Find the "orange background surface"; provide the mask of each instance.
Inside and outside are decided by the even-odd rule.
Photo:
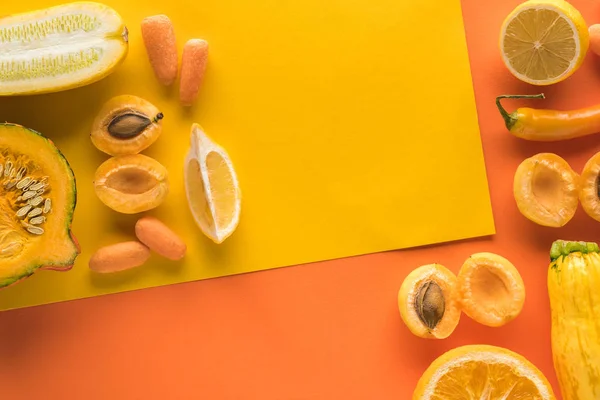
[[[406,251],[400,251],[178,285],[0,313],[0,386],[2,399],[249,399],[272,400],[330,399],[409,399],[417,380],[432,360],[450,348],[465,344],[484,343],[503,346],[523,354],[547,375],[559,396],[550,353],[550,325],[546,281],[549,247],[555,238],[600,241],[600,226],[579,209],[573,221],[561,230],[537,227],[518,214],[512,195],[512,177],[517,165],[525,158],[541,151],[553,151],[566,158],[575,170],[579,172],[587,159],[600,149],[599,135],[566,143],[543,144],[528,143],[509,136],[494,105],[494,96],[503,93],[536,93],[539,89],[517,82],[503,67],[498,53],[497,38],[501,22],[519,0],[487,2],[464,0],[463,5],[478,110],[497,230],[495,237]],[[486,328],[463,316],[455,333],[445,341],[428,341],[414,337],[401,322],[396,303],[397,291],[403,279],[415,266],[438,261],[456,272],[470,252],[494,251],[510,259],[520,270],[528,292],[523,312],[515,321],[501,328]],[[509,108],[527,104],[539,107],[574,108],[600,102],[600,59],[589,53],[583,68],[565,82],[543,90],[548,100],[526,103],[507,102]],[[572,1],[590,24],[600,21],[600,5],[590,0]],[[435,95],[453,97],[441,88]],[[435,52],[435,43],[423,43]],[[437,60],[443,74],[444,60]]]

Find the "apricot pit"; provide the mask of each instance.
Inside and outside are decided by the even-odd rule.
[[[461,311],[455,294],[457,278],[451,271],[441,264],[428,264],[415,269],[404,279],[398,294],[398,302],[401,318],[412,333],[419,337],[435,339],[442,339],[448,337],[455,329],[459,322]]]
[[[530,220],[540,225],[550,227],[562,227],[572,219],[577,209],[579,198],[579,177],[564,159],[554,153],[541,153],[524,160],[517,169],[514,178],[513,189],[515,201],[521,214]]]
[[[164,116],[153,104],[139,97],[128,95],[115,96],[104,104],[93,124],[91,139],[94,145],[103,152],[113,156],[136,154],[146,149],[156,141],[162,132],[162,120]]]
[[[133,214],[143,212],[158,207],[167,197],[169,190],[168,173],[164,166],[154,159],[141,154],[135,154],[110,158],[98,167],[95,174],[94,185],[97,196],[105,205],[118,212],[126,214]]]

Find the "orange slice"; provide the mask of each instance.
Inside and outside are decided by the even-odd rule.
[[[495,327],[502,326],[517,317],[520,313],[523,307],[525,299],[525,289],[523,281],[518,271],[510,261],[503,257],[492,253],[475,253],[465,261],[458,274],[458,290],[462,307],[462,311],[474,320],[484,325]]]
[[[207,136],[199,124],[193,124],[191,135],[191,146],[185,161],[185,187],[188,204],[195,221],[203,233],[216,243],[221,243],[235,231],[239,223],[241,206],[241,194],[237,176],[232,163],[226,151]]]
[[[469,345],[456,348],[447,352],[434,361],[422,375],[413,394],[413,400],[447,400],[470,399],[502,400],[513,399],[542,400],[556,400],[555,396],[547,379],[540,370],[523,356],[504,348],[486,345]]]

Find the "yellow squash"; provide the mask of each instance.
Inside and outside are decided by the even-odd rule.
[[[554,365],[562,394],[563,400],[600,400],[600,262],[599,247],[596,243],[574,242],[559,240],[553,243],[550,254],[552,259],[548,271],[548,286],[552,320],[551,339]]]

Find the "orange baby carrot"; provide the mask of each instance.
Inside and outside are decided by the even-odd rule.
[[[156,15],[144,18],[141,24],[141,30],[143,39],[149,59],[150,63],[159,82],[166,86],[171,85],[175,80],[177,76],[178,66],[178,60],[177,47],[174,29],[171,20],[165,15]]]
[[[154,217],[148,216],[144,216],[137,221],[135,225],[135,232],[138,239],[149,248],[158,254],[171,260],[179,260],[184,257],[187,248],[185,243],[169,228],[161,221]]]
[[[206,67],[208,54],[208,44],[205,40],[199,39],[190,39],[184,46],[182,57],[180,89],[180,101],[183,106],[191,106],[197,96],[202,83]]]
[[[94,271],[100,273],[109,273],[122,271],[141,266],[148,260],[151,254],[150,249],[141,243],[136,241],[129,241],[114,244],[100,248],[91,257],[89,263],[89,268]]]

